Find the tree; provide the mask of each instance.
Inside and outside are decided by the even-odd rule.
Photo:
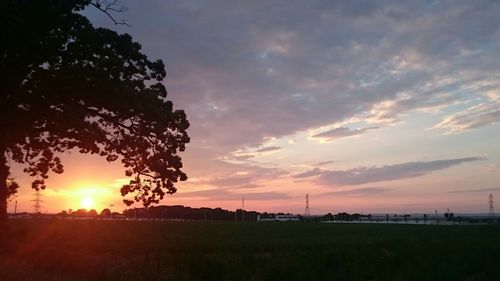
[[[77,217],[86,217],[88,215],[88,211],[85,209],[79,209],[74,212],[72,212],[72,216]]]
[[[182,170],[181,158],[177,153],[184,150],[189,138],[186,131],[189,125],[183,110],[174,110],[172,102],[167,99],[167,92],[162,82],[166,75],[163,62],[159,60],[151,61],[141,51],[141,46],[127,34],[119,34],[109,29],[93,27],[87,18],[79,13],[87,6],[101,4],[87,0],[2,0],[0,11],[0,22],[2,26],[2,42],[0,46],[0,169],[0,221],[6,221],[7,180],[10,174],[11,162],[22,164],[26,173],[33,178],[32,189],[45,189],[45,182],[50,172],[63,173],[64,169],[59,154],[69,150],[77,150],[81,153],[100,155],[108,161],[121,160],[127,176],[132,180],[120,189],[125,203],[141,202],[145,206],[158,202],[166,195],[176,192],[174,184],[188,178]]]
[[[66,210],[62,210],[58,215],[63,218],[66,218],[68,216],[68,212]]]
[[[92,209],[87,212],[87,216],[92,217],[97,217],[98,215],[97,211],[94,209]]]
[[[10,200],[16,196],[17,191],[19,187],[19,183],[15,182],[13,178],[7,178],[6,183],[7,200]]]
[[[108,208],[104,208],[106,209],[103,209],[100,215],[102,217],[111,217],[112,213],[110,209]]]

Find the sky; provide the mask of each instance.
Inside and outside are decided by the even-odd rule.
[[[129,0],[120,2],[129,10],[116,16],[125,20],[130,26],[115,26],[103,13],[90,9],[84,12],[94,24],[132,35],[151,59],[163,59],[167,72],[166,87],[176,108],[185,110],[191,125],[189,132],[191,141],[182,157],[189,180],[177,185],[179,192],[162,200],[165,205],[180,204],[195,207],[220,207],[232,210],[240,208],[244,197],[246,210],[287,212],[301,214],[305,212],[305,196],[309,193],[311,214],[335,213],[340,211],[371,213],[429,213],[451,211],[457,213],[488,212],[488,196],[491,192],[500,203],[500,19],[500,1],[202,1]],[[96,210],[108,207],[118,211],[126,208],[119,195],[119,187],[128,181],[119,162],[111,164],[100,158],[71,153],[63,155],[65,174],[52,175],[43,194],[43,209],[48,212],[82,208],[91,199]],[[23,187],[17,198],[19,211],[33,211],[33,191],[29,189],[31,179],[14,170],[13,174]]]

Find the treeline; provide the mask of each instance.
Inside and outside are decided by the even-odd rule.
[[[292,215],[289,213],[274,213],[250,211],[239,209],[232,211],[220,208],[194,208],[181,205],[177,205],[167,206],[163,205],[146,208],[133,208],[124,210],[123,213],[113,212],[107,208],[102,210],[100,213],[94,209],[88,210],[83,209],[63,211],[56,215],[61,218],[85,218],[104,219],[108,218],[121,219],[146,219],[196,221],[237,221],[254,222],[260,219],[269,219],[276,218],[277,215]],[[457,223],[497,223],[500,221],[495,217],[470,217],[456,216],[449,211],[441,216],[436,216],[424,214],[423,215],[395,214],[377,215],[340,212],[336,214],[329,213],[324,215],[314,216],[308,216],[296,215],[300,221],[312,222],[327,221],[363,221],[386,222],[403,222],[412,221],[425,223],[432,221],[445,221]],[[16,216],[21,217],[22,213]],[[42,217],[42,214],[37,215]]]
[[[114,212],[107,208],[102,210],[100,213],[94,209],[89,210],[83,209],[63,211],[59,212],[56,216],[63,218],[109,218],[146,219],[175,220],[212,221],[258,221],[259,219],[274,218],[278,215],[291,215],[291,214],[282,212],[274,213],[250,211],[239,209],[232,211],[220,208],[207,208],[209,207],[196,208],[180,205],[174,205],[168,206],[162,205],[160,206],[154,206],[147,208],[133,208],[124,210],[122,213]],[[299,215],[300,221],[305,219]]]
[[[65,210],[64,210],[57,214],[60,217],[64,217],[62,218],[69,217],[81,217],[79,218],[97,217],[106,218],[119,217],[123,215],[117,212],[112,212],[110,209],[106,208],[99,213],[94,209],[87,210],[85,209],[79,209],[75,211],[71,210],[71,209],[67,211]]]
[[[147,208],[137,208],[127,209],[123,211],[123,215],[128,218],[145,218],[154,219],[177,220],[195,220],[218,221],[257,221],[258,217],[263,215],[261,213],[254,211],[248,211],[239,209],[235,211],[231,211],[220,208],[209,208],[205,207],[201,208],[194,208],[181,205],[166,206],[162,205],[163,206],[155,206]]]
[[[318,217],[318,220],[327,221],[352,221],[359,220],[363,218],[371,218],[371,214],[367,215],[365,215],[357,213],[351,214],[345,212],[341,212],[341,213],[334,214],[330,213],[324,215],[320,217]]]

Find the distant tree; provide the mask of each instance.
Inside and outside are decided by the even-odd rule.
[[[87,212],[87,216],[92,217],[97,217],[98,215],[96,210],[94,209],[92,209]]]
[[[406,223],[411,216],[412,215],[407,214],[403,215],[403,216],[405,223]]]
[[[64,211],[61,211],[58,215],[63,218],[66,218],[68,216],[68,212],[66,210],[62,210]]]
[[[345,212],[342,212],[337,214],[337,219],[343,221],[350,221],[352,218],[350,214]]]
[[[453,220],[454,216],[454,214],[450,212],[446,212],[444,215],[446,219],[446,220],[451,221],[449,220]]]
[[[100,215],[102,217],[111,217],[112,214],[110,209],[108,208],[104,208],[106,209],[103,209]]]
[[[87,216],[88,213],[86,209],[79,209],[71,213],[73,217],[74,216],[79,217],[83,217]]]
[[[332,213],[328,213],[329,214],[325,214],[323,217],[323,220],[326,221],[333,221],[334,219],[334,215]]]
[[[144,208],[139,208],[127,209],[123,211],[123,216],[131,218],[139,218],[144,217],[155,218],[170,219],[193,220],[211,220],[234,221],[237,213],[219,208],[214,209],[205,207],[201,208],[195,208],[179,205],[173,206],[153,206],[146,209]],[[247,211],[245,221],[256,221],[258,215],[264,215],[254,211]],[[266,214],[271,217],[275,217],[271,214]],[[241,212],[241,208],[236,211]]]
[[[8,183],[12,161],[25,166],[24,171],[33,178],[32,189],[44,189],[49,172],[63,173],[63,166],[58,155],[69,150],[75,150],[85,154],[96,154],[110,161],[121,160],[130,182],[120,189],[125,203],[141,202],[145,206],[159,202],[165,195],[176,192],[175,183],[187,179],[178,152],[183,151],[189,140],[186,130],[189,125],[183,110],[174,110],[172,102],[167,99],[167,92],[162,82],[166,76],[163,61],[150,61],[141,51],[141,46],[127,34],[120,34],[108,29],[94,27],[81,12],[89,4],[108,13],[102,1],[80,0],[5,0],[0,5],[0,23],[2,27],[2,40],[0,44],[0,168],[0,223],[7,220],[7,200],[13,189]]]

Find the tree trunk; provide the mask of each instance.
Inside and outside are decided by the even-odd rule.
[[[5,149],[0,149],[0,254],[3,253],[5,248],[8,243],[8,236],[7,231],[8,233],[7,217],[8,219],[7,212],[7,199],[8,193],[7,184],[7,180],[9,173],[9,167],[7,163],[7,160],[5,156]]]
[[[6,193],[5,195],[3,191],[1,192],[0,193],[0,226],[2,226],[4,222],[8,221],[7,220],[7,198]],[[0,183],[0,189],[4,189],[4,185],[6,185],[2,183],[1,185]]]
[[[9,168],[5,154],[3,150],[0,150],[0,232],[2,232],[3,228],[5,225],[7,221],[7,198],[8,194],[7,183],[7,179],[9,175]]]

